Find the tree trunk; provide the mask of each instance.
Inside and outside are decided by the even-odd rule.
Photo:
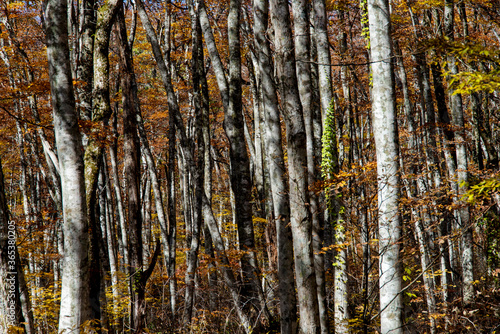
[[[120,28],[120,58],[121,80],[120,85],[122,89],[123,125],[124,155],[124,170],[126,190],[128,202],[128,220],[129,250],[130,264],[129,271],[131,294],[131,315],[130,326],[134,333],[140,333],[144,327],[145,304],[145,286],[141,283],[143,275],[143,259],[142,226],[140,191],[140,179],[139,140],[137,132],[137,121],[135,103],[138,99],[134,95],[134,90],[132,86],[135,82],[130,48],[128,42],[126,31]],[[124,20],[121,14],[120,19]]]
[[[379,227],[379,285],[380,289],[381,333],[403,333],[401,282],[401,262],[399,255],[401,232],[401,222],[398,208],[400,193],[399,146],[395,102],[394,76],[392,59],[390,17],[389,5],[387,0],[368,0],[368,6],[373,85],[372,96],[372,113],[377,162]]]
[[[93,105],[91,116],[92,126],[90,134],[87,139],[84,156],[86,192],[87,196],[86,204],[89,219],[90,243],[90,287],[91,319],[100,320],[101,316],[100,294],[101,278],[100,259],[99,250],[98,217],[96,213],[97,202],[97,187],[99,171],[103,158],[103,142],[101,137],[108,123],[111,112],[109,89],[109,61],[108,57],[110,33],[117,10],[123,3],[119,0],[111,0],[99,9],[94,39],[94,62],[93,95],[89,105]]]
[[[270,46],[266,34],[269,15],[269,3],[265,0],[255,0],[254,5],[254,33],[261,85],[262,102],[265,115],[265,148],[268,164],[274,216],[277,234],[278,260],[278,271],[280,314],[281,333],[286,334],[296,333],[297,329],[295,285],[293,271],[293,247],[291,230],[289,226],[290,220],[290,207],[285,170],[285,165],[282,144],[281,128],[278,101],[274,81],[271,75],[274,71],[272,64]]]
[[[344,220],[341,214],[341,198],[337,198],[337,194],[334,191],[329,194],[327,206],[327,215],[329,218],[329,224],[333,226],[333,236],[334,242],[337,246],[335,253],[335,259],[333,264],[334,274],[334,305],[335,331],[339,333],[343,333],[347,332],[347,328],[349,315],[348,302],[349,293],[348,289],[347,264],[347,248],[345,245],[345,225]],[[327,142],[324,142],[323,150],[329,150],[327,160],[331,166],[325,176],[331,178],[333,174],[338,173],[339,169],[339,153],[337,139],[340,135],[336,130],[335,108],[332,102],[329,109],[326,112],[324,129],[323,133]],[[351,101],[351,95],[349,83],[349,67],[343,65],[340,70],[340,76],[345,106],[345,113],[347,117],[347,127],[352,134],[351,137],[355,139],[349,151],[349,159],[354,162],[361,156],[359,150],[356,139],[355,118],[354,112]],[[347,54],[347,34],[343,30],[340,35],[340,56],[345,61]],[[339,15],[342,26],[345,25],[344,12],[340,10]],[[339,122],[339,129],[341,129],[341,123]]]
[[[230,174],[231,186],[235,200],[235,220],[238,230],[239,247],[244,253],[241,260],[243,284],[242,293],[242,298],[248,298],[249,306],[254,304],[250,301],[258,296],[260,287],[258,279],[258,270],[254,251],[255,245],[252,214],[252,186],[250,170],[250,163],[244,137],[244,123],[242,109],[241,64],[240,36],[240,14],[241,0],[231,0],[229,5],[228,28],[229,62],[228,93],[228,106],[225,110],[224,128],[230,144]],[[258,306],[254,305],[258,310]]]
[[[314,185],[317,179],[316,176],[314,137],[313,119],[315,111],[312,96],[313,89],[312,88],[311,68],[309,63],[310,57],[310,31],[309,27],[310,23],[308,3],[304,0],[294,0],[293,3],[295,53],[297,74],[298,87],[303,111],[303,116],[306,135],[306,144],[308,185]],[[325,276],[324,256],[322,251],[324,223],[319,206],[319,198],[313,189],[309,193],[310,212],[311,216],[314,259],[318,297],[319,317],[321,328],[321,333],[325,334],[329,333],[328,312],[326,301]]]
[[[203,186],[204,166],[204,146],[202,134],[202,115],[203,111],[202,106],[201,78],[204,74],[202,60],[203,54],[201,28],[199,22],[198,11],[191,0],[189,4],[191,19],[192,53],[191,64],[191,69],[193,92],[193,103],[195,119],[194,130],[194,137],[191,141],[192,145],[185,149],[191,149],[193,153],[188,156],[193,156],[196,151],[196,161],[188,161],[184,153],[184,164],[189,164],[192,168],[185,168],[191,182],[187,189],[191,189],[192,211],[193,215],[192,220],[189,249],[186,255],[187,268],[185,276],[186,284],[185,300],[184,321],[186,324],[190,323],[193,315],[193,311],[195,295],[195,283],[196,271],[198,263],[198,254],[200,243],[200,237],[202,222],[202,197],[204,190]]]
[[[313,3],[315,17],[314,22],[315,39],[316,43],[318,62],[318,70],[319,88],[321,103],[322,116],[323,120],[332,100],[332,86],[330,63],[331,63],[330,46],[328,38],[326,9],[325,0],[314,0]]]
[[[115,324],[119,323],[120,313],[118,304],[120,300],[119,281],[119,269],[118,254],[116,234],[116,230],[114,227],[113,213],[115,212],[112,200],[112,189],[106,160],[104,156],[103,171],[102,175],[103,181],[103,187],[105,203],[105,207],[104,208],[106,213],[105,220],[105,231],[107,247],[110,269],[112,293],[112,312],[110,318],[111,326],[110,324],[111,329],[115,328]]]
[[[289,174],[289,187],[291,214],[291,219],[298,299],[299,300],[300,326],[303,333],[319,333],[320,329],[316,277],[314,265],[312,238],[312,225],[310,213],[308,207],[309,201],[307,171],[306,133],[298,87],[295,62],[290,15],[287,2],[282,0],[274,0],[270,2],[271,8],[271,18],[275,31],[274,39],[276,52],[276,62],[281,98],[283,105],[283,112],[286,125]]]
[[[117,120],[116,110],[113,114],[113,142],[109,148],[109,153],[111,169],[111,175],[113,179],[113,183],[116,205],[116,213],[118,222],[117,224],[119,232],[120,230],[118,242],[122,251],[123,259],[120,263],[122,272],[127,272],[127,268],[129,264],[128,237],[126,233],[126,226],[125,211],[123,205],[121,183],[119,178],[117,162],[117,147],[118,143]]]
[[[166,168],[166,177],[167,183],[166,202],[168,210],[167,220],[168,224],[167,229],[167,237],[168,253],[165,257],[166,266],[169,279],[170,305],[172,319],[175,319],[177,299],[176,268],[176,197],[175,174],[176,136],[175,115],[176,107],[174,103],[175,101],[174,97],[168,100],[169,106],[169,121],[168,144],[168,154]],[[165,19],[165,40],[164,47],[165,51],[164,66],[165,71],[171,67],[170,54],[170,42],[171,19],[170,7],[167,5]],[[155,55],[157,62],[163,61],[160,50],[157,50]],[[166,75],[162,75],[162,79],[166,80],[170,74],[166,72]],[[162,66],[158,65],[161,71],[163,71]]]
[[[47,39],[47,53],[49,64],[49,75],[51,87],[56,143],[59,161],[63,201],[64,232],[64,257],[59,325],[58,333],[69,332],[79,333],[90,315],[88,287],[88,222],[86,206],[85,183],[81,139],[78,127],[69,57],[68,37],[66,15],[67,1],[50,0],[46,3],[45,14],[45,27]]]
[[[465,304],[470,304],[474,299],[473,248],[473,230],[471,225],[469,207],[461,199],[468,187],[468,167],[464,121],[464,115],[462,99],[461,95],[454,92],[453,84],[449,89],[452,119],[453,125],[455,129],[456,151],[456,161],[457,191],[455,200],[460,206],[458,213],[459,221],[458,225],[460,229],[462,237],[460,250],[461,256],[462,278],[463,282],[462,286],[463,300]],[[452,41],[454,37],[454,9],[453,0],[446,0],[444,11],[444,31],[446,36]],[[447,63],[451,75],[458,75],[458,68],[456,64],[456,60],[454,56],[448,54]]]

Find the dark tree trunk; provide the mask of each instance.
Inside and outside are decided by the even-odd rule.
[[[90,118],[92,122],[91,132],[87,139],[84,158],[87,201],[87,209],[89,220],[90,246],[90,294],[91,318],[100,321],[101,317],[100,290],[102,276],[100,263],[99,244],[100,235],[99,228],[99,218],[96,211],[98,203],[97,198],[97,185],[100,166],[103,160],[103,141],[99,137],[107,125],[111,114],[109,87],[109,43],[111,28],[118,9],[122,4],[121,0],[114,0],[109,2],[99,10],[94,38],[95,45],[93,59],[94,65],[90,69],[95,69],[92,79],[88,81],[89,86],[93,81],[93,95],[91,101],[85,100],[84,107],[93,106]],[[87,75],[88,69],[84,73]]]
[[[128,207],[127,225],[129,238],[129,255],[130,267],[129,272],[130,278],[131,300],[131,316],[130,327],[134,333],[140,333],[144,327],[145,304],[145,286],[141,284],[143,272],[142,220],[141,213],[140,188],[140,169],[139,142],[135,104],[136,99],[132,85],[135,83],[131,53],[124,25],[120,24],[121,29],[119,34],[120,42],[120,64],[122,96],[123,120],[124,164],[125,185]],[[124,20],[124,16],[120,14],[119,20]]]

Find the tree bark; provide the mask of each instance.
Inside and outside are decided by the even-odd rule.
[[[461,95],[456,93],[452,84],[449,89],[452,120],[455,131],[455,137],[456,143],[455,147],[456,155],[456,161],[457,191],[455,200],[460,206],[458,213],[459,221],[458,225],[461,231],[462,238],[460,247],[461,255],[462,278],[463,282],[462,286],[463,300],[465,304],[469,304],[473,302],[475,293],[473,284],[474,280],[473,249],[473,230],[471,225],[469,208],[465,202],[461,199],[468,187],[468,167],[464,121],[464,115],[462,99]],[[454,37],[454,7],[453,0],[446,0],[444,11],[444,31],[446,36],[452,41]],[[451,75],[458,75],[458,68],[456,64],[456,58],[452,55],[448,55],[447,60],[447,64]]]
[[[93,81],[93,90],[92,99],[83,103],[92,105],[92,112],[89,116],[92,123],[90,134],[87,138],[84,157],[86,192],[87,196],[86,203],[89,220],[90,242],[90,288],[91,318],[100,321],[101,315],[100,294],[101,280],[100,249],[98,240],[100,239],[98,224],[98,217],[96,211],[98,205],[97,192],[98,175],[103,158],[104,142],[102,137],[106,134],[104,130],[108,123],[111,111],[109,88],[109,42],[111,29],[117,10],[122,4],[121,0],[113,0],[108,2],[99,9],[95,31],[94,40],[93,70],[93,79],[88,82],[89,86]]]
[[[187,268],[185,276],[186,286],[185,298],[184,323],[190,323],[193,315],[193,311],[195,295],[195,279],[198,262],[198,256],[202,223],[202,197],[204,190],[203,186],[204,166],[204,146],[202,134],[202,102],[201,79],[203,75],[203,66],[201,62],[203,54],[201,28],[199,23],[198,12],[194,5],[193,1],[189,1],[189,5],[191,20],[192,53],[191,64],[191,68],[194,115],[195,115],[194,134],[189,149],[193,152],[190,156],[194,156],[196,151],[196,161],[188,161],[184,153],[184,164],[189,164],[192,168],[185,168],[191,182],[187,189],[191,189],[190,193],[192,204],[192,215],[191,231],[189,249],[186,255]]]
[[[244,137],[244,123],[242,111],[241,61],[240,38],[240,14],[241,0],[231,0],[229,5],[228,28],[229,63],[228,90],[228,106],[225,110],[224,129],[230,144],[230,184],[234,194],[236,211],[234,213],[238,231],[239,247],[244,253],[241,259],[243,284],[242,291],[242,297],[247,298],[252,306],[251,300],[258,296],[260,287],[258,281],[258,270],[254,251],[255,245],[252,214],[252,186],[250,170],[250,163]]]
[[[308,206],[309,202],[307,172],[306,131],[304,123],[302,106],[300,101],[295,62],[294,49],[290,19],[290,15],[287,2],[282,0],[270,0],[271,10],[271,19],[275,32],[274,38],[276,53],[276,64],[284,117],[286,125],[289,174],[289,190],[291,213],[291,222],[295,263],[296,278],[300,317],[300,329],[306,333],[319,333],[320,329],[316,277],[314,265],[312,238],[312,222]]]
[[[400,195],[399,145],[395,103],[393,56],[391,44],[391,29],[389,5],[388,0],[368,0],[368,6],[373,85],[372,94],[372,113],[377,162],[379,231],[379,281],[380,295],[381,333],[403,333],[401,282],[401,261],[399,255],[401,236],[401,221],[398,208]]]
[[[290,209],[282,141],[278,99],[274,81],[270,74],[274,73],[269,42],[266,33],[269,16],[269,3],[265,0],[255,0],[254,5],[254,31],[259,74],[260,75],[262,100],[265,117],[265,148],[268,164],[275,224],[277,233],[278,261],[278,271],[281,333],[286,334],[296,333],[297,329],[295,285],[293,271],[293,253],[292,234],[289,226],[290,220]]]
[[[177,299],[176,262],[176,197],[175,174],[176,138],[175,114],[176,108],[174,98],[168,100],[169,106],[169,121],[168,144],[168,154],[166,168],[167,189],[166,196],[166,202],[168,210],[167,245],[168,243],[169,253],[166,257],[166,265],[169,278],[170,304],[172,319],[175,319]],[[165,19],[165,41],[164,45],[165,55],[164,61],[165,65],[165,70],[171,67],[170,52],[170,42],[171,19],[170,7],[167,5]],[[154,54],[157,61],[163,61],[159,50]],[[168,72],[166,75],[162,75],[162,79],[166,80],[170,74]],[[163,71],[162,66],[158,65],[161,71]]]
[[[122,89],[123,125],[124,157],[124,165],[125,185],[128,203],[128,224],[130,265],[129,270],[131,297],[131,315],[130,326],[134,333],[140,333],[143,329],[144,325],[145,307],[145,286],[143,266],[142,220],[141,213],[140,186],[140,158],[139,153],[140,147],[138,134],[137,119],[135,104],[137,100],[133,86],[135,82],[130,45],[129,47],[126,31],[120,29],[119,37],[120,41],[120,60],[121,78],[120,85]],[[123,20],[124,18],[121,14],[119,19]]]
[[[313,120],[315,114],[312,94],[313,90],[312,84],[310,60],[310,24],[308,3],[304,0],[294,0],[292,4],[294,20],[295,51],[298,87],[303,111],[303,116],[306,135],[306,144],[308,184],[313,185],[317,180],[316,176],[315,153]],[[313,247],[319,312],[319,317],[322,334],[327,334],[329,330],[328,311],[326,303],[326,294],[325,271],[324,256],[322,251],[324,223],[320,210],[319,203],[319,198],[314,190],[309,190],[309,200],[312,228]]]
[[[81,139],[78,127],[69,56],[67,21],[66,13],[67,7],[67,1],[48,0],[45,9],[45,28],[47,40],[47,53],[49,64],[49,72],[54,120],[54,126],[59,163],[63,199],[64,235],[64,257],[59,325],[58,333],[69,332],[79,333],[90,315],[88,287],[88,220],[86,206],[85,181]]]
[[[93,61],[94,37],[96,26],[96,11],[95,0],[91,0],[87,1],[83,1],[79,3],[79,11],[81,14],[79,18],[79,29],[80,33],[79,38],[79,51],[76,56],[78,59],[77,72],[77,76],[80,81],[82,86],[76,90],[77,95],[80,102],[78,106],[80,118],[86,120],[90,120],[92,112],[92,102],[93,78],[94,74]]]

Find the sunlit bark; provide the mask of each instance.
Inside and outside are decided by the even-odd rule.
[[[306,138],[306,133],[303,116],[303,112],[298,87],[290,15],[287,2],[282,0],[272,0],[270,4],[271,19],[275,33],[274,38],[277,75],[287,133],[288,166],[289,178],[289,190],[291,214],[290,218],[292,230],[298,301],[299,301],[300,323],[301,330],[306,333],[319,333],[320,329],[316,278],[314,264],[312,238],[312,223],[308,206],[309,200],[308,192]]]
[[[78,128],[70,66],[66,16],[67,2],[50,0],[46,3],[45,14],[45,27],[47,39],[47,51],[52,97],[52,103],[54,118],[54,127],[59,163],[62,191],[64,225],[63,229],[64,237],[64,257],[59,325],[58,331],[61,333],[71,331],[79,334],[90,315],[88,288],[88,226],[81,138]]]
[[[387,0],[368,0],[368,5],[370,40],[371,64],[373,81],[372,98],[372,114],[377,162],[378,194],[379,250],[379,273],[381,333],[403,333],[403,329],[401,283],[401,260],[399,255],[401,238],[401,220],[398,207],[400,195],[399,147],[395,103],[394,74],[390,34],[391,29],[389,5]]]
[[[293,272],[293,247],[291,230],[289,226],[290,218],[290,207],[281,134],[281,128],[277,93],[272,75],[273,71],[270,46],[266,34],[269,12],[269,3],[265,0],[254,1],[254,30],[259,73],[261,80],[261,90],[265,121],[265,130],[264,134],[265,146],[269,171],[274,217],[276,226],[278,254],[278,268],[280,313],[281,333],[285,334],[295,333],[297,329],[296,306],[296,299]]]

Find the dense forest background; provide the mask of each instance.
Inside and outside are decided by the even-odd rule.
[[[495,333],[500,331],[500,181],[498,152],[500,137],[500,2],[481,0],[360,0],[231,0],[129,1],[117,0],[0,1],[0,331],[7,333],[417,333]]]

